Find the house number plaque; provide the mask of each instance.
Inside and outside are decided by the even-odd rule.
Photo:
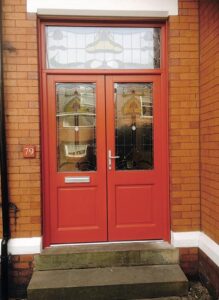
[[[23,157],[26,158],[35,158],[36,156],[36,146],[32,145],[27,145],[23,147]]]

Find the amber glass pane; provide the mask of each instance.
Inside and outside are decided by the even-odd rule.
[[[96,170],[96,85],[93,83],[59,83],[56,85],[57,129],[57,142],[58,164],[58,171],[64,172],[79,171],[91,171]]]
[[[120,157],[116,159],[116,170],[140,170],[153,169],[153,95],[152,90],[153,86],[152,83],[116,83],[115,86],[115,154]]]

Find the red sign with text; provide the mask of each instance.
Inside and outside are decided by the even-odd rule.
[[[36,156],[36,146],[31,145],[27,145],[23,147],[23,157],[26,158],[35,158]]]

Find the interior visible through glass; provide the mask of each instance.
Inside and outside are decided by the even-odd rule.
[[[116,159],[116,170],[144,170],[153,169],[154,162],[153,153],[153,83],[115,83],[114,88],[115,114],[115,155],[120,157]]]
[[[127,28],[117,27],[84,27],[62,26],[46,26],[46,54],[47,60],[46,64],[48,69],[155,69],[160,68],[160,28],[135,28],[131,27]]]
[[[56,83],[56,106],[57,128],[57,135],[58,171],[64,172],[81,171],[91,171],[96,170],[96,83]]]

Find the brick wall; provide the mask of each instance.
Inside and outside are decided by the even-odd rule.
[[[219,159],[219,78],[219,4],[218,0],[201,0],[200,3],[200,82],[200,109],[201,131],[201,200],[202,230],[219,244]]]
[[[200,205],[199,156],[199,9],[197,0],[179,0],[179,16],[172,16],[169,20],[169,116],[170,157],[170,192],[172,227],[172,231],[191,231],[200,229]]]
[[[26,0],[3,0],[4,67],[6,119],[7,125],[7,130],[9,177],[10,201],[14,203],[18,207],[17,222],[15,222],[15,216],[13,211],[11,221],[12,237],[25,237],[38,236],[41,234],[40,199],[40,171],[39,148],[39,106],[38,83],[37,41],[36,20],[36,15],[26,15]],[[24,159],[22,151],[25,144],[32,144],[37,145],[37,159]]]
[[[203,282],[211,293],[212,297],[212,299],[219,299],[219,268],[205,253],[200,250],[199,251],[199,272],[201,281]]]
[[[181,248],[180,250],[179,248],[180,265],[183,270],[187,276],[191,279],[197,279],[198,275],[198,266],[199,252],[198,248]]]
[[[29,282],[31,278],[33,270],[33,255],[15,255],[10,258],[9,271],[10,280],[9,281],[9,296],[12,297],[19,298],[23,298],[27,296],[27,292],[26,289]]]

